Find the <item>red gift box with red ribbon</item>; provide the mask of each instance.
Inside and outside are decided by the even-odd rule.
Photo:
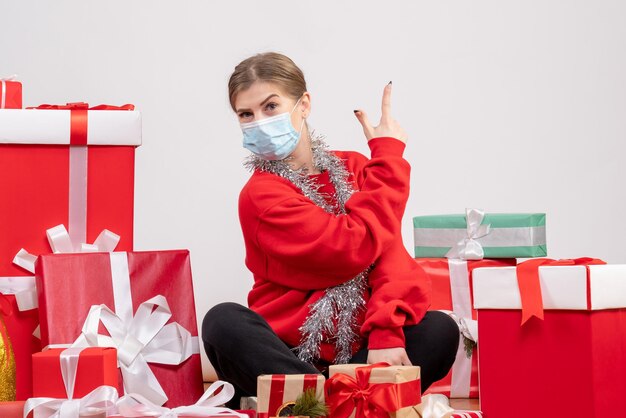
[[[573,416],[591,418],[611,416],[615,414],[615,407],[622,404],[626,390],[624,375],[626,366],[626,316],[626,265],[607,265],[595,259],[557,260],[533,259],[512,267],[475,269],[473,275],[474,307],[478,310],[480,350],[479,354],[481,409],[486,416],[517,418],[535,416],[541,410],[541,416]]]
[[[432,384],[425,394],[436,393],[443,394],[450,398],[479,398],[478,357],[476,353],[478,346],[474,346],[471,356],[467,355],[464,339],[470,339],[475,342],[477,338],[476,331],[476,311],[472,305],[471,283],[473,270],[482,267],[493,267],[512,266],[516,264],[516,259],[504,259],[460,260],[441,258],[416,258],[415,262],[422,267],[431,280],[432,286],[430,310],[441,310],[452,313],[463,332],[460,340],[455,363],[446,377]]]
[[[133,250],[134,168],[134,149],[141,144],[141,115],[130,105],[120,107],[103,105],[90,108],[83,103],[62,106],[44,106],[40,109],[5,109],[0,112],[0,172],[3,180],[0,184],[0,229],[3,235],[0,245],[0,309],[15,357],[17,375],[16,398],[22,400],[31,396],[31,353],[39,351],[41,347],[38,339],[33,337],[37,324],[36,304],[23,302],[37,299],[28,293],[34,293],[34,279],[25,277],[35,275],[12,262],[22,247],[34,255],[51,253],[45,230],[60,224],[67,225],[74,246],[94,241],[105,228],[121,235],[118,250]]]
[[[95,389],[104,385],[115,387],[119,387],[119,377],[117,369],[117,357],[115,348],[88,347],[83,349],[72,349],[68,350],[60,348],[50,349],[43,352],[33,354],[33,397],[47,397],[63,399],[68,398],[82,398]]]
[[[72,344],[76,346],[111,346],[116,348],[126,392],[140,394],[156,404],[171,407],[194,404],[203,393],[203,385],[189,252],[185,250],[126,252],[43,255],[39,257],[36,266],[36,278],[39,306],[42,344]]]
[[[352,364],[331,365],[329,369],[329,377],[325,385],[325,393],[326,403],[330,411],[329,418],[357,418],[370,417],[383,418],[387,417],[396,418],[420,418],[417,407],[421,402],[421,393],[420,370],[419,366],[392,366],[386,363],[377,363],[372,365]]]
[[[15,76],[10,76],[12,77],[0,78],[0,109],[22,109],[22,86],[21,82],[17,81]]]

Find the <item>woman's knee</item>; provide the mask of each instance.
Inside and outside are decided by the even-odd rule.
[[[438,311],[429,311],[427,314],[431,329],[438,335],[439,344],[441,349],[448,348],[453,357],[457,350],[459,342],[460,334],[459,328],[456,322],[446,313]]]
[[[202,327],[202,338],[205,343],[218,341],[234,337],[233,333],[235,333],[238,328],[237,324],[241,321],[243,316],[246,315],[247,308],[239,304],[231,302],[225,302],[214,306],[207,312],[203,320]]]

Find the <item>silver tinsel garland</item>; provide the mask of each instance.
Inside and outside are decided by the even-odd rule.
[[[299,330],[301,334],[300,344],[295,349],[300,359],[307,362],[313,362],[320,357],[320,344],[325,340],[334,343],[336,352],[335,363],[340,364],[348,362],[352,355],[352,346],[358,339],[358,317],[365,308],[365,301],[363,297],[367,284],[367,277],[372,265],[352,279],[340,285],[329,288],[319,300],[309,306],[309,314]],[[328,150],[323,136],[311,131],[310,136],[310,144],[313,156],[313,163],[319,171],[327,171],[335,190],[334,200],[338,204],[330,206],[323,193],[319,192],[320,186],[309,177],[306,167],[292,169],[288,159],[271,161],[252,155],[246,160],[245,167],[252,171],[256,169],[275,174],[288,180],[298,187],[307,198],[327,212],[339,216],[346,214],[345,204],[354,191],[348,179],[349,174],[342,160]]]

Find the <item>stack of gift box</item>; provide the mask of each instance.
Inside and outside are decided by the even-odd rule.
[[[75,103],[22,109],[21,84],[13,79],[2,79],[0,94],[0,234],[0,402],[0,417],[33,413],[35,417],[122,416],[159,416],[167,413],[211,416],[217,414],[245,415],[219,407],[234,390],[224,381],[205,393],[202,377],[189,252],[185,250],[133,252],[134,152],[141,143],[141,114],[131,105],[116,106]]]
[[[545,214],[489,214],[469,208],[464,215],[414,216],[415,260],[428,274],[432,282],[432,309],[447,311],[457,322],[462,336],[455,362],[448,376],[433,385],[429,391],[455,398],[480,398],[480,408],[487,418],[626,416],[621,410],[626,392],[626,333],[626,265],[609,265],[599,259],[585,258],[554,260],[540,257],[547,256]]]

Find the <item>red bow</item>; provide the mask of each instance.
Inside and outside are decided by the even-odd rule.
[[[45,104],[35,107],[29,107],[26,109],[53,110],[71,110],[70,133],[70,145],[87,145],[88,127],[88,110],[134,110],[134,105],[130,104],[126,104],[121,106],[115,106],[102,104],[91,108],[86,102],[76,102],[63,105],[55,105]]]
[[[325,396],[333,418],[348,418],[354,410],[356,418],[387,418],[391,412],[407,407],[416,405],[421,402],[421,388],[419,379],[401,383],[386,383],[370,384],[369,379],[372,369],[379,367],[389,367],[388,363],[377,363],[372,365],[355,368],[356,379],[342,373],[336,374],[329,378],[325,385]]]
[[[516,268],[518,285],[522,304],[522,325],[533,316],[543,320],[543,303],[539,277],[539,266],[546,266],[591,265],[606,264],[603,260],[585,257],[585,258],[555,260],[543,258],[529,260],[522,263],[518,264]]]
[[[65,105],[57,105],[43,104],[36,107],[29,107],[26,109],[34,109],[47,110],[45,109],[62,110],[64,109],[69,110],[75,110],[79,109],[90,110],[134,110],[135,106],[131,104],[126,104],[121,106],[117,106],[102,104],[97,106],[91,107],[85,102],[75,102],[73,103],[68,103]]]

